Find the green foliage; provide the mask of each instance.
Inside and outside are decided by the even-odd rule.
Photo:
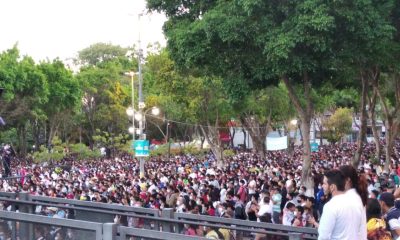
[[[327,140],[332,143],[335,143],[342,139],[345,135],[350,133],[351,132],[352,120],[352,110],[347,108],[338,108],[333,115],[329,118],[328,118],[324,124],[324,126],[327,130]]]
[[[109,61],[115,60],[124,59],[129,49],[114,45],[105,43],[96,43],[80,51],[79,50],[77,62],[83,65],[90,65],[95,66],[101,64],[103,64]]]
[[[173,156],[179,155],[182,154],[189,154],[195,156],[202,156],[204,152],[204,149],[202,150],[198,148],[193,144],[188,144],[180,148],[170,148],[170,155]],[[150,156],[154,157],[157,156],[164,156],[164,157],[168,155],[168,148],[169,148],[168,144],[164,144],[162,145],[158,145],[156,149],[150,151]]]
[[[234,151],[230,149],[227,149],[223,151],[223,156],[225,157],[229,157],[227,158],[232,157],[236,154],[235,153]]]
[[[16,138],[17,140],[17,129],[15,128],[11,128],[5,131],[1,130],[1,127],[0,130],[0,143],[9,143],[15,146],[17,143]]]
[[[92,150],[87,146],[85,144],[77,143],[78,144],[73,144],[69,145],[69,154],[74,155],[78,160],[89,159],[94,159],[100,157],[101,155],[100,151],[98,149]]]
[[[101,147],[105,147],[110,149],[114,151],[126,151],[128,146],[130,146],[129,135],[125,134],[114,135],[110,133],[97,129],[96,132],[97,135],[93,136],[93,139],[95,143],[99,148]]]
[[[202,150],[198,148],[195,144],[189,144],[185,145],[182,149],[182,153],[184,154],[188,154],[197,156],[201,154],[202,152]]]
[[[39,151],[33,153],[33,158],[36,163],[52,161],[56,161],[56,162],[61,160],[65,157],[66,153],[64,149],[66,145],[62,143],[62,142],[58,137],[54,137],[52,143],[52,147],[49,151],[45,146],[40,146]]]

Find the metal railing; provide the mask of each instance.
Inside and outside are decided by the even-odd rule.
[[[105,239],[103,236],[103,224],[99,223],[84,221],[65,219],[51,218],[43,216],[32,214],[11,212],[7,211],[0,211],[0,219],[13,222],[18,222],[20,223],[18,228],[16,227],[12,229],[12,239],[35,239],[39,236],[35,236],[34,225],[42,225],[62,227],[70,229],[84,230],[85,231],[93,232],[96,240],[100,240]],[[79,235],[83,237],[84,233],[80,232]]]
[[[92,202],[39,196],[34,196],[27,193],[4,193],[0,192],[0,201],[6,201],[12,204],[11,211],[15,211],[17,206],[19,211],[25,213],[33,213],[36,206],[49,206],[76,211],[75,219],[88,222],[101,223],[113,223],[116,215],[138,220],[142,221],[141,228],[154,232],[160,233],[160,236],[169,233],[185,237],[182,233],[184,229],[184,224],[203,226],[208,226],[214,228],[218,228],[227,229],[235,233],[240,238],[244,234],[248,236],[256,233],[267,234],[267,236],[280,236],[284,239],[296,240],[303,239],[317,239],[317,230],[313,228],[302,228],[273,224],[234,219],[182,213],[176,213],[171,209],[163,209],[163,211],[158,210]],[[120,231],[126,231],[123,225],[118,228],[117,235],[126,236]],[[126,228],[133,229],[130,233],[138,232],[138,228]],[[151,233],[142,233],[144,235]],[[136,225],[133,227],[140,227]],[[172,237],[171,239],[178,239]]]

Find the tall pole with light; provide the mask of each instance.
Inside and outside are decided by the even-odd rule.
[[[134,143],[135,139],[135,124],[134,117],[135,109],[134,111],[135,106],[134,95],[135,88],[134,87],[134,77],[135,73],[131,71],[131,72],[125,74],[131,77],[131,88],[132,92],[131,97],[132,105],[126,111],[128,116],[132,117],[132,125],[129,129],[129,131],[132,135],[132,140]]]
[[[138,66],[139,74],[138,72],[139,82],[139,87],[138,91],[139,97],[139,113],[142,117],[139,122],[139,139],[144,141],[146,137],[143,131],[145,118],[143,112],[144,107],[145,109],[145,103],[144,103],[142,86],[143,86],[142,66],[143,52],[141,46],[141,30],[140,26],[141,20],[141,16],[144,14],[139,14],[138,17],[139,26],[138,45]],[[140,178],[144,177],[144,157],[140,157],[139,159],[140,163]]]

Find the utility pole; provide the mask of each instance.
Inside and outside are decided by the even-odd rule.
[[[141,30],[140,26],[141,20],[141,16],[144,14],[140,14],[138,15],[139,27],[138,48],[138,69],[139,71],[138,75],[139,79],[139,87],[138,91],[139,99],[139,113],[141,117],[140,121],[139,122],[139,139],[141,140],[145,140],[146,136],[143,131],[144,127],[144,125],[145,117],[143,113],[143,109],[145,108],[145,105],[143,97],[143,88],[142,90],[143,84],[142,68],[143,52],[141,46]],[[144,162],[144,157],[139,157],[140,165],[140,176],[142,179],[145,175]]]

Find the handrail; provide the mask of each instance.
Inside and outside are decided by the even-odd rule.
[[[243,226],[250,227],[256,227],[272,229],[282,231],[292,232],[296,232],[310,234],[317,234],[317,230],[315,228],[303,227],[298,227],[288,226],[280,224],[266,223],[235,219],[227,218],[221,218],[210,216],[202,215],[198,215],[183,213],[175,213],[174,215],[176,220],[187,219],[201,221],[212,222],[216,222],[224,224],[230,224]]]
[[[178,229],[183,227],[183,224],[187,224],[229,229],[239,231],[246,232],[270,234],[288,236],[295,233],[300,234],[306,239],[315,239],[318,234],[316,229],[312,228],[303,228],[287,226],[278,224],[274,224],[227,218],[222,218],[210,216],[182,213],[176,213],[171,209],[163,209],[163,211],[126,206],[114,205],[84,201],[56,198],[52,198],[40,196],[32,196],[27,193],[20,193],[20,194],[0,192],[0,201],[6,201],[14,203],[13,205],[20,205],[20,207],[26,205],[33,205],[52,206],[67,209],[71,209],[81,211],[85,216],[85,212],[92,212],[101,214],[118,215],[144,219],[149,225],[149,221],[156,224],[156,229],[160,230],[158,224],[162,225],[164,234],[172,231],[170,227],[175,226],[175,230],[179,231]],[[19,200],[3,197],[2,196],[18,196]],[[93,222],[97,220],[91,219],[85,220],[86,221]],[[25,212],[33,212],[29,208]],[[113,221],[107,217],[108,221]],[[102,223],[101,217],[99,223]]]
[[[144,231],[142,229],[119,226],[118,229],[119,234],[120,232],[120,239],[126,239],[126,235],[131,235],[137,237],[142,237],[147,238],[164,240],[164,239],[185,240],[204,240],[208,238],[202,238],[204,237],[195,236],[191,236],[180,234],[175,233],[161,232],[152,230],[148,230]]]

